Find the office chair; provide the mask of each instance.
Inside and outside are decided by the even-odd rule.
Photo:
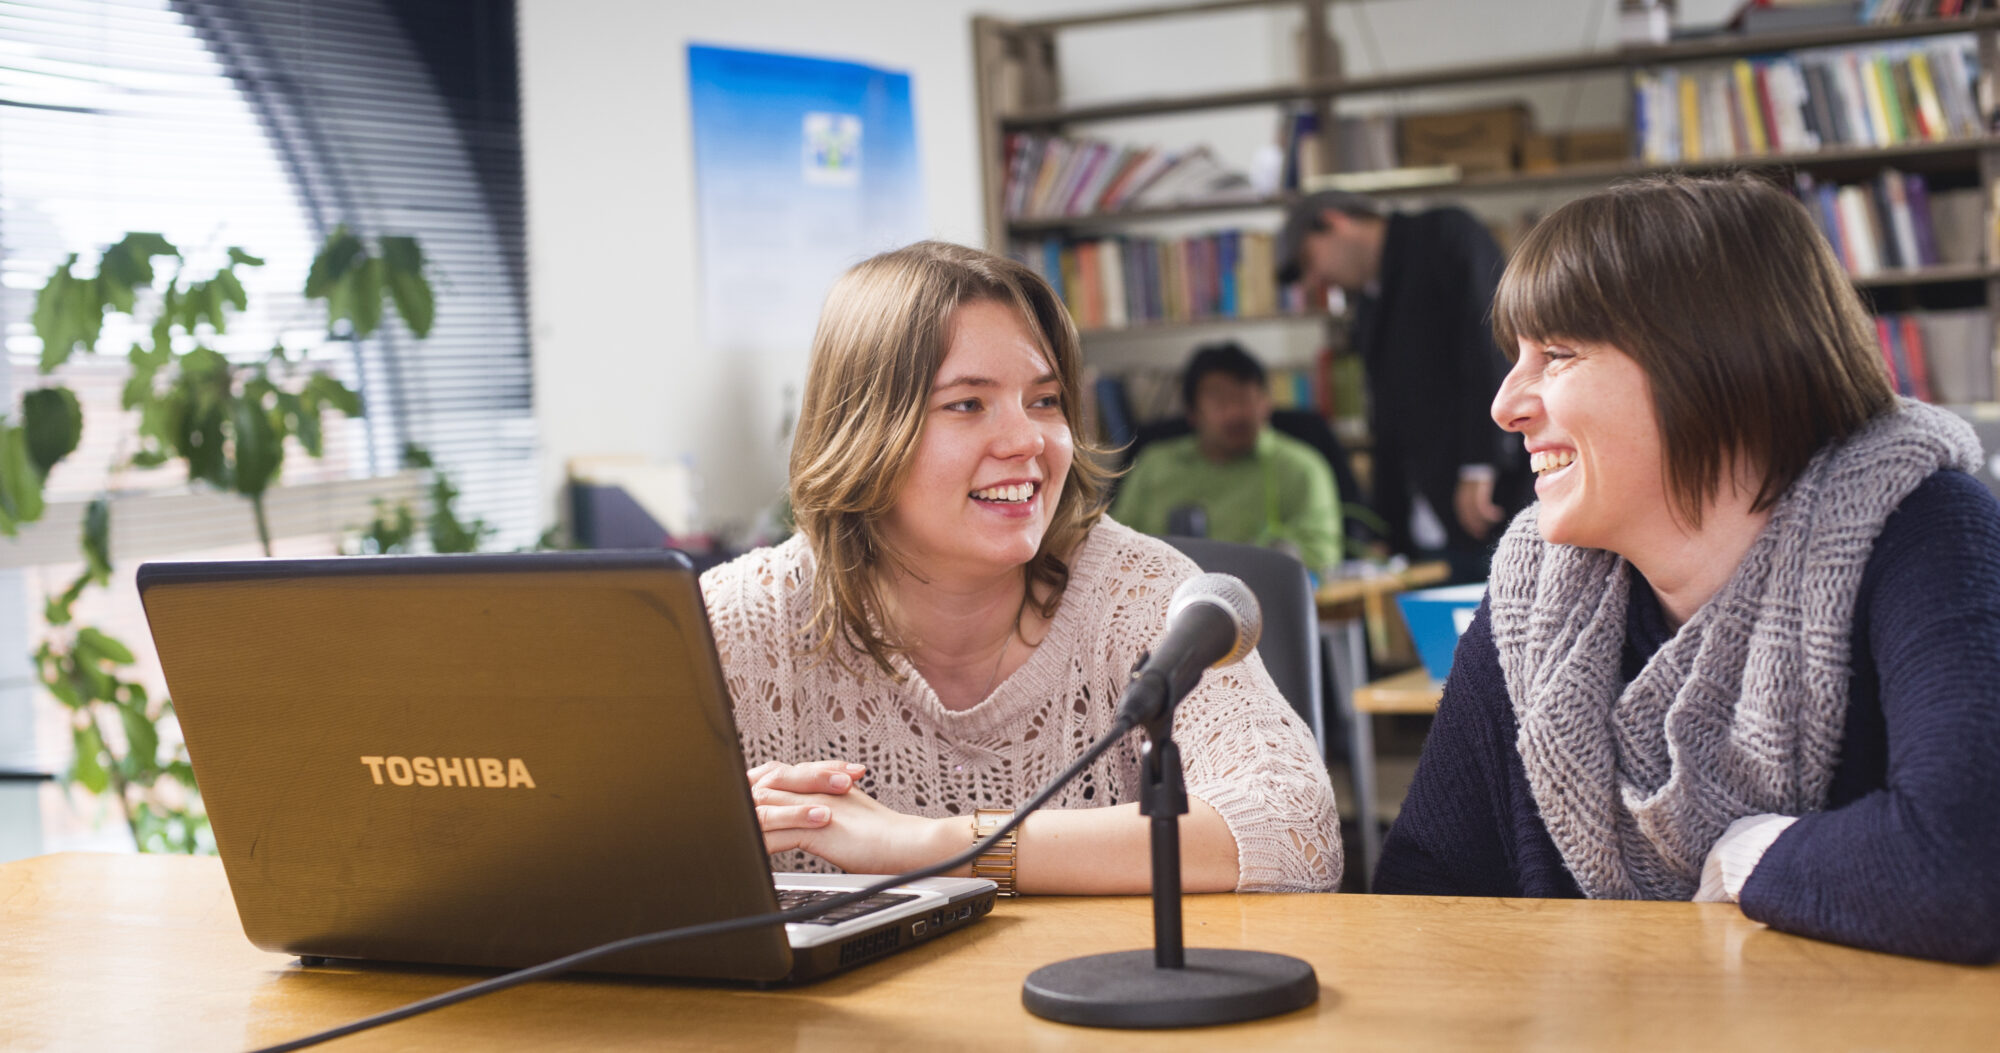
[[[1325,713],[1322,701],[1321,654],[1312,584],[1303,563],[1290,555],[1257,546],[1186,537],[1166,537],[1166,541],[1191,558],[1204,571],[1230,574],[1242,579],[1256,597],[1262,613],[1262,633],[1257,649],[1278,689],[1311,730],[1323,757],[1326,749]]]

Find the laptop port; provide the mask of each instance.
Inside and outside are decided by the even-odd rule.
[[[929,923],[921,918],[913,922],[912,935],[916,937],[922,937],[929,927]]]
[[[960,920],[968,919],[971,915],[972,911],[972,906],[968,904],[959,909],[956,917]]]

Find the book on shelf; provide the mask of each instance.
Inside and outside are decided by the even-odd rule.
[[[1879,315],[1875,318],[1877,340],[1887,371],[1899,394],[1943,404],[1965,404],[1991,402],[1995,396],[1994,318],[1985,309],[1968,309],[1917,311]]]
[[[1864,23],[1881,25],[1960,17],[1991,8],[1991,0],[1861,0],[1859,7],[1859,20]]]
[[[1889,270],[1978,263],[1983,244],[1980,232],[1981,191],[1975,187],[1932,192],[1924,176],[1886,168],[1866,183],[1843,185],[1817,181],[1809,173],[1796,173],[1793,189],[1850,274],[1865,277]]]
[[[1274,410],[1309,410],[1325,414],[1326,408],[1324,373],[1315,365],[1277,366],[1267,369],[1267,381]]]
[[[1310,363],[1272,367],[1268,372],[1274,409],[1312,410],[1331,422],[1360,421],[1366,416],[1366,395],[1360,355],[1351,353],[1339,353],[1331,348],[1322,348]]]
[[[1954,18],[1972,14],[1991,7],[1989,0],[1751,0],[1730,24],[1745,34],[1786,32],[1867,24],[1884,25]]]
[[[1980,137],[1989,125],[1977,102],[1978,48],[1973,36],[1955,34],[1915,41],[1804,50],[1701,68],[1646,68],[1633,73],[1634,118],[1639,156],[1649,164],[1674,164],[1782,153],[1800,153],[1835,147],[1875,148]]]
[[[1206,146],[1179,150],[1115,145],[1106,141],[1015,133],[1007,137],[1002,205],[1009,218],[1052,218],[1201,203],[1248,202],[1260,199],[1245,176],[1224,166]]]
[[[1191,237],[1173,238],[1118,236],[1088,239],[1047,238],[1015,244],[1012,255],[1049,281],[1081,330],[1112,329],[1157,322],[1187,322],[1218,318],[1256,318],[1300,311],[1299,297],[1278,288],[1275,277],[1274,236],[1269,233],[1231,230]]]

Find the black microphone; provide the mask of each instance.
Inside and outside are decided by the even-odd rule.
[[[1205,670],[1238,662],[1255,648],[1261,633],[1261,612],[1254,594],[1242,580],[1228,574],[1204,573],[1189,579],[1177,589],[1169,605],[1166,634],[1135,669],[1121,703],[1120,713],[1145,726],[1171,713],[1174,706],[1196,686]]]
[[[1144,1028],[1207,1026],[1276,1015],[1312,1004],[1318,998],[1318,977],[1308,962],[1287,956],[1247,950],[1184,947],[1182,922],[1179,818],[1190,811],[1179,751],[1171,736],[1174,708],[1196,685],[1206,669],[1239,661],[1255,647],[1261,631],[1261,613],[1253,593],[1239,578],[1208,572],[1183,583],[1170,603],[1165,634],[1153,651],[1140,659],[1117,713],[1121,722],[1130,719],[1142,725],[1147,739],[1140,754],[1139,805],[1151,826],[1154,949],[1093,954],[1054,963],[1033,971],[1023,983],[1022,1004],[1035,1015],[1067,1023],[1101,1027]]]

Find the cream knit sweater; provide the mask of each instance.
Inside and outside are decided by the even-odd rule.
[[[868,767],[860,787],[890,809],[930,817],[969,815],[976,807],[1015,807],[1109,728],[1120,693],[1137,656],[1162,635],[1169,596],[1199,569],[1175,548],[1105,518],[1078,549],[1066,593],[1043,641],[1022,666],[969,711],[947,711],[918,672],[899,656],[893,663],[905,679],[899,684],[864,657],[848,661],[848,671],[800,652],[810,617],[811,553],[802,536],[707,571],[701,583],[722,659],[747,764],[838,758]],[[1188,791],[1217,810],[1237,840],[1240,891],[1328,891],[1340,883],[1342,854],[1333,792],[1310,733],[1281,697],[1255,654],[1240,664],[1209,672],[1176,713],[1174,737],[1181,749]],[[1114,806],[1137,800],[1140,735],[1135,731],[1053,799],[1052,808]],[[783,869],[825,868],[823,863],[797,853],[776,861]]]

